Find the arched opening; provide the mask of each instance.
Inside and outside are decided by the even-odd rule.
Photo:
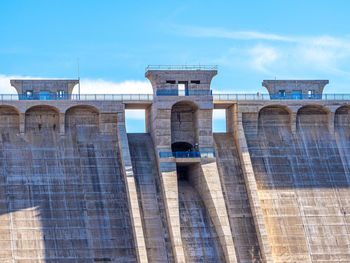
[[[173,105],[171,112],[171,143],[173,144],[179,142],[184,143],[184,142],[193,146],[198,144],[198,106],[192,102],[183,101],[177,103]],[[182,146],[185,147],[185,145]]]
[[[81,106],[75,106],[70,108],[66,111],[65,118],[65,126],[66,132],[79,132],[83,133],[85,132],[94,133],[98,132],[99,128],[99,111],[95,108],[91,106],[83,105]]]
[[[291,114],[289,109],[285,107],[278,105],[273,105],[262,108],[259,112],[258,119],[258,130],[260,131],[263,129],[269,128],[284,127],[290,127],[291,121]]]
[[[176,143],[172,143],[171,148],[172,148],[172,152],[189,152],[194,150],[194,146],[192,144],[185,142],[174,142]]]
[[[349,127],[350,125],[350,105],[346,105],[341,107],[336,110],[335,115],[334,124],[336,128],[339,127]]]
[[[25,131],[27,132],[38,133],[44,133],[47,131],[59,132],[59,112],[56,108],[49,106],[35,106],[28,109],[25,114]]]
[[[328,127],[328,116],[329,110],[326,108],[320,105],[309,105],[303,107],[298,110],[297,115],[297,129],[299,129],[302,127]]]
[[[11,106],[0,106],[0,129],[4,129],[2,128],[8,129],[12,131],[17,132],[19,131],[19,111],[15,108]]]

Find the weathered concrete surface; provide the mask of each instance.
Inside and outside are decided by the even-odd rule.
[[[236,254],[238,262],[261,262],[260,249],[256,232],[254,221],[249,202],[248,195],[245,183],[237,149],[235,144],[234,135],[231,133],[213,133],[216,147],[216,152],[218,168],[220,173],[220,177],[230,222],[231,230],[234,242]]]
[[[128,134],[128,138],[130,149],[130,153],[133,166],[139,203],[140,203],[142,221],[144,230],[148,257],[149,262],[174,262],[169,233],[167,226],[162,194],[160,188],[157,162],[152,141],[149,134],[138,133],[140,134]]]
[[[134,176],[132,163],[131,159],[129,146],[128,139],[125,127],[125,123],[121,121],[118,124],[118,139],[119,147],[121,150],[121,157],[122,169],[124,177],[126,183],[126,187],[128,202],[129,206],[134,239],[138,262],[148,262],[148,256],[147,254],[143,227],[141,218],[139,205]]]
[[[263,109],[259,114],[258,118],[248,113],[244,118],[245,130],[259,191],[259,195],[264,213],[264,217],[275,262],[294,262],[298,261],[321,262],[348,262],[350,257],[347,212],[347,201],[349,197],[349,178],[344,169],[348,165],[341,153],[335,140],[334,133],[330,132],[329,117],[329,112],[321,106],[310,105],[299,109],[296,118],[297,123],[295,135],[291,134],[290,123],[290,114],[285,108],[276,106]],[[343,129],[340,124],[339,132]],[[340,135],[338,139],[345,139]]]
[[[136,256],[134,244],[124,181],[121,170],[120,156],[115,134],[112,136],[95,133],[96,127],[80,125],[70,127],[69,131],[65,137],[60,137],[57,129],[58,119],[50,109],[34,108],[25,116],[27,125],[25,137],[20,136],[18,127],[10,128],[7,123],[17,123],[18,116],[11,112],[7,114],[8,108],[0,112],[2,116],[0,143],[0,182],[1,192],[0,209],[1,213],[0,242],[0,262],[79,262],[115,261],[136,262]]]

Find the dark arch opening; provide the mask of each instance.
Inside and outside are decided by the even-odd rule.
[[[194,150],[194,146],[191,144],[187,142],[174,142],[176,143],[172,143],[171,148],[172,148],[172,152],[189,152]]]
[[[49,106],[46,106],[40,105],[38,106],[34,106],[28,109],[25,114],[25,130],[26,132],[30,131],[35,133],[39,132],[52,131],[58,132],[59,130],[59,113],[57,109],[53,107]]]
[[[350,106],[348,105],[344,106],[342,106],[337,109],[335,113],[335,122],[334,124],[336,128],[339,127],[349,127],[350,125]]]
[[[5,106],[5,105],[0,107],[0,128],[9,129],[16,130],[14,131],[19,131],[19,111],[15,108],[11,106]]]
[[[297,129],[299,129],[302,127],[328,127],[328,116],[329,110],[326,108],[320,105],[306,105],[308,106],[304,106],[298,110],[297,115]]]
[[[99,129],[99,111],[94,107],[86,105],[81,105],[79,106],[74,106],[66,110],[65,119],[65,126],[66,132],[77,132],[78,129],[81,132],[88,131],[88,130],[93,133],[97,132]]]
[[[191,145],[195,145],[198,141],[198,107],[195,103],[187,101],[180,101],[172,106],[171,113],[171,143],[180,142],[187,142],[191,144]]]
[[[279,105],[270,105],[272,106],[267,106],[263,108],[259,111],[258,120],[258,128],[259,132],[262,128],[279,127],[290,127],[291,115],[287,108],[284,107]]]

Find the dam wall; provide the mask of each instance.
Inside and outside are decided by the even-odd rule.
[[[292,90],[282,99],[231,100],[227,99],[215,100],[211,94],[210,83],[217,70],[172,70],[152,70],[145,72],[154,89],[153,100],[97,100],[72,100],[46,99],[0,100],[0,263],[68,262],[171,262],[178,263],[207,262],[262,263],[310,262],[315,263],[350,262],[350,102],[345,100],[322,100],[311,98]],[[146,133],[127,133],[125,125],[125,109],[145,109]],[[292,87],[316,88],[322,93],[326,81],[265,81],[265,85],[276,91]],[[226,133],[213,133],[212,120],[213,109],[226,109]],[[61,85],[59,80],[48,81],[44,85]],[[179,94],[178,85],[185,86],[183,93]],[[300,99],[286,99],[301,95]]]
[[[263,107],[259,112],[251,113],[243,113],[243,125],[251,158],[269,240],[275,262],[348,262],[350,257],[348,244],[350,239],[347,211],[348,207],[347,202],[350,192],[349,185],[347,151],[347,107],[342,107],[334,112],[322,105],[303,105],[295,112],[286,105],[274,105]],[[334,133],[334,120],[337,133]]]
[[[77,107],[67,111],[65,122],[66,132],[64,136],[60,136],[60,126],[59,114],[55,108],[41,105],[29,108],[25,114],[25,132],[23,137],[19,131],[19,113],[13,108],[0,106],[1,158],[1,209],[0,262],[112,262],[118,259],[124,262],[136,262],[135,249],[124,182],[116,133],[104,134],[98,132],[99,118],[98,111],[85,107]]]

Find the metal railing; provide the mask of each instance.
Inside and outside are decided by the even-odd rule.
[[[215,152],[203,152],[193,151],[189,151],[187,152],[159,152],[159,157],[162,158],[173,158],[171,157],[178,158],[215,158]]]
[[[227,94],[213,94],[213,99],[216,100],[350,100],[350,94],[316,94],[312,95],[306,94],[302,94],[296,95],[288,94],[284,96],[281,96],[278,94]]]
[[[212,90],[184,90],[184,92],[185,93],[181,94],[178,89],[160,89],[156,91],[156,95],[159,96],[198,96],[208,96],[212,95]]]
[[[56,95],[50,94],[52,95],[46,95],[34,94],[30,96],[23,94],[0,94],[0,101],[8,100],[12,101],[17,100],[61,100],[84,101],[108,100],[113,101],[153,101],[153,94],[79,94],[72,94]]]
[[[148,65],[145,70],[147,71],[150,70],[218,70],[218,66],[216,65]]]
[[[154,96],[151,94],[79,94],[72,94],[68,95],[66,94],[61,96],[57,95],[45,95],[35,94],[31,96],[28,96],[24,94],[0,94],[0,101],[34,100],[61,100],[84,101],[132,101],[152,101]],[[278,95],[262,94],[213,94],[210,90],[210,95],[212,95],[214,100],[228,101],[235,100],[283,100],[350,100],[350,94],[326,94],[318,95],[320,94],[312,95],[304,94],[297,96],[289,96],[287,95],[282,97]],[[177,96],[179,95],[177,90],[168,90],[162,91],[158,90],[156,94],[158,96]],[[209,91],[196,90],[192,90],[182,96],[193,96],[208,95]]]

